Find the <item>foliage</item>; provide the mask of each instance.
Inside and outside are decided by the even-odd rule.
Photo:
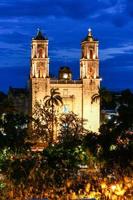
[[[9,179],[13,181],[14,184],[25,184],[25,185],[29,184],[29,180],[33,184],[38,184],[42,182],[45,186],[49,187],[51,185],[56,186],[60,186],[71,176],[77,174],[81,166],[87,164],[88,160],[88,156],[85,148],[81,145],[83,137],[82,131],[83,129],[82,125],[82,121],[76,115],[72,113],[67,114],[60,117],[60,121],[61,125],[59,141],[57,143],[49,145],[42,153],[35,152],[35,153],[26,150],[26,154],[22,152],[18,154],[15,150],[3,163],[5,173]],[[67,134],[65,136],[65,130],[62,123],[63,121],[68,124],[67,130]],[[16,143],[13,145],[18,148]],[[63,176],[59,176],[60,173]],[[11,152],[11,147],[10,150]]]
[[[11,150],[16,151],[24,151],[27,146],[25,142],[25,138],[27,137],[28,119],[26,116],[20,114],[10,113],[4,113],[6,114],[2,114],[0,118],[0,137],[2,142],[1,142],[0,146],[1,148],[8,147],[6,148],[10,147]]]
[[[0,148],[1,146],[0,157],[0,166],[1,174],[4,175],[4,181],[0,182],[0,186],[3,187],[10,188],[9,184],[21,193],[23,190],[23,195],[28,198],[35,194],[37,195],[42,193],[42,191],[49,191],[53,190],[55,195],[57,191],[61,190],[62,187],[66,189],[66,194],[73,190],[77,189],[76,193],[85,191],[86,183],[92,184],[88,194],[94,196],[94,189],[97,190],[102,191],[101,184],[99,181],[104,180],[107,184],[111,187],[112,180],[115,176],[115,182],[118,171],[120,174],[120,169],[123,170],[123,175],[130,171],[132,164],[133,146],[132,137],[133,113],[131,100],[126,99],[124,92],[124,100],[122,96],[121,105],[118,110],[119,115],[100,127],[99,133],[92,133],[84,129],[84,125],[85,121],[81,119],[74,113],[69,113],[63,114],[58,118],[55,107],[56,103],[54,104],[54,108],[52,111],[52,103],[48,104],[48,99],[47,98],[40,104],[36,104],[35,116],[40,116],[33,119],[32,120],[35,129],[33,131],[30,139],[34,141],[38,139],[47,141],[50,144],[41,152],[31,152],[27,143],[28,139],[27,126],[29,120],[27,117],[13,112],[5,112],[1,114],[0,121],[0,137],[1,141]],[[51,138],[53,133],[52,124],[54,120],[59,126],[57,141],[51,144]],[[82,170],[79,168],[84,167],[85,164],[89,167],[86,171],[87,175],[86,177],[82,176]],[[25,191],[29,192],[30,196],[26,196]],[[82,180],[78,179],[79,175],[84,178]],[[105,180],[106,176],[109,181]],[[61,198],[53,198],[57,200]],[[127,96],[130,96],[129,91]],[[14,199],[8,197],[7,199]],[[61,192],[59,193],[63,194],[65,193]],[[88,171],[93,169],[93,171]]]
[[[42,165],[45,169],[46,165],[48,166],[47,169],[49,171],[53,174],[51,182],[54,182],[55,185],[62,185],[65,180],[66,182],[66,179],[73,175],[76,175],[79,169],[80,165],[84,165],[87,164],[88,158],[88,157],[84,149],[80,146],[78,146],[74,147],[69,145],[68,148],[65,148],[63,144],[55,144],[57,145],[50,146],[46,149],[44,150],[43,155],[45,159],[45,161],[43,165]],[[61,176],[58,175],[61,174]]]
[[[62,143],[67,146],[69,145],[73,145],[73,146],[77,145],[81,145],[83,136],[87,134],[88,132],[84,127],[85,122],[84,120],[79,118],[77,115],[72,112],[68,113],[65,113],[60,116],[59,123],[60,127],[58,139],[60,143]]]
[[[4,93],[0,91],[0,100],[1,104],[6,98],[7,100],[7,95]]]
[[[104,164],[104,168],[106,167],[107,169],[107,165],[111,168],[113,169],[115,165],[119,166],[124,169],[126,167],[131,166],[131,164],[133,160],[133,148],[132,135],[133,137],[132,131],[129,131],[122,120],[120,123],[119,118],[116,120],[117,119],[108,122],[107,124],[103,124],[100,128],[100,132],[99,134],[93,133],[88,134],[85,138],[84,143],[95,158],[96,156],[98,160],[98,162],[103,162],[103,160],[106,164],[106,166]],[[126,162],[123,161],[126,160]]]
[[[91,97],[91,101],[92,105],[93,103],[98,101],[99,100],[100,100],[101,108],[104,108],[106,105],[107,104],[111,102],[112,100],[112,95],[111,94],[107,89],[103,88],[99,88],[98,93],[96,93]]]
[[[131,106],[133,106],[133,93],[128,89],[127,89],[123,91],[122,90],[121,95],[119,99],[119,103],[121,104],[125,104]]]
[[[133,94],[128,90],[124,90],[117,98],[116,103],[120,102],[119,103],[119,107],[117,109],[118,114],[110,119],[109,121],[101,125],[99,132],[99,134],[93,133],[88,134],[85,138],[84,143],[87,147],[93,156],[97,158],[99,163],[104,161],[104,163],[107,164],[102,166],[107,169],[107,165],[110,168],[114,169],[115,166],[119,166],[123,169],[127,168],[132,166],[133,158],[133,127],[133,101],[130,99],[133,99]]]
[[[32,128],[31,134],[32,140],[33,141],[40,141],[44,143],[50,144],[54,141],[55,137],[54,139],[55,123],[57,128],[58,124],[58,116],[56,111],[56,107],[63,104],[62,98],[59,93],[57,88],[52,88],[50,91],[50,95],[45,96],[43,100],[44,101],[37,102],[35,106],[33,115],[31,128]]]
[[[51,108],[52,120],[52,130],[50,136],[49,134],[50,142],[51,143],[52,143],[54,139],[54,123],[56,123],[55,107],[63,104],[62,97],[60,95],[60,91],[59,93],[58,88],[51,88],[50,93],[51,94],[44,97],[45,105],[47,107]]]
[[[60,91],[59,93],[58,88],[52,88],[50,91],[50,95],[45,96],[44,98],[45,104],[47,107],[51,107],[53,110],[54,106],[58,106],[59,104],[63,104],[62,99],[61,95],[60,97]]]
[[[9,178],[15,182],[15,184],[25,183],[25,185],[27,180],[28,182],[28,179],[29,175],[35,164],[35,162],[34,158],[31,157],[29,160],[29,157],[25,158],[26,159],[19,157],[21,158],[16,158],[13,160],[11,160],[10,165],[8,168],[9,169],[8,172],[10,169]]]
[[[40,141],[44,142],[45,140],[49,145],[50,141],[50,135],[52,135],[52,117],[53,119],[54,117],[54,121],[56,121],[56,119],[55,115],[53,118],[52,114],[51,110],[50,108],[45,106],[45,102],[43,101],[39,103],[36,103],[34,110],[33,117],[31,121],[32,125],[31,130],[31,139],[33,143],[34,141],[34,143],[39,140]],[[54,116],[54,112],[53,114]]]

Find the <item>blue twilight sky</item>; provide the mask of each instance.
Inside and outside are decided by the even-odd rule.
[[[93,32],[94,37],[98,39],[100,43],[100,74],[103,79],[102,84],[109,89],[118,90],[129,88],[133,91],[133,0],[0,0],[0,90],[7,91],[9,86],[18,87],[22,87],[26,86],[29,74],[30,64],[30,54],[31,40],[36,34],[38,26],[49,39],[50,70],[52,74],[58,74],[58,70],[61,65],[66,65],[70,66],[74,74],[74,78],[78,79],[79,75],[80,44],[87,34],[89,26],[91,27]]]

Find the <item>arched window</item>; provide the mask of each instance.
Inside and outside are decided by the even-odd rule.
[[[39,58],[42,58],[43,56],[43,49],[41,48],[38,50]]]
[[[93,50],[90,50],[90,59],[93,59]]]

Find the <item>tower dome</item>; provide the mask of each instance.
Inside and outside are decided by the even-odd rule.
[[[69,67],[65,66],[64,66],[60,68],[59,73],[59,79],[71,80],[72,78],[72,73]]]

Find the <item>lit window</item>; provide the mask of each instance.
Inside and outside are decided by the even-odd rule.
[[[68,113],[69,111],[68,105],[64,105],[63,107],[63,111],[64,113]]]
[[[68,78],[68,74],[66,73],[64,73],[63,76],[64,79],[67,79]]]

